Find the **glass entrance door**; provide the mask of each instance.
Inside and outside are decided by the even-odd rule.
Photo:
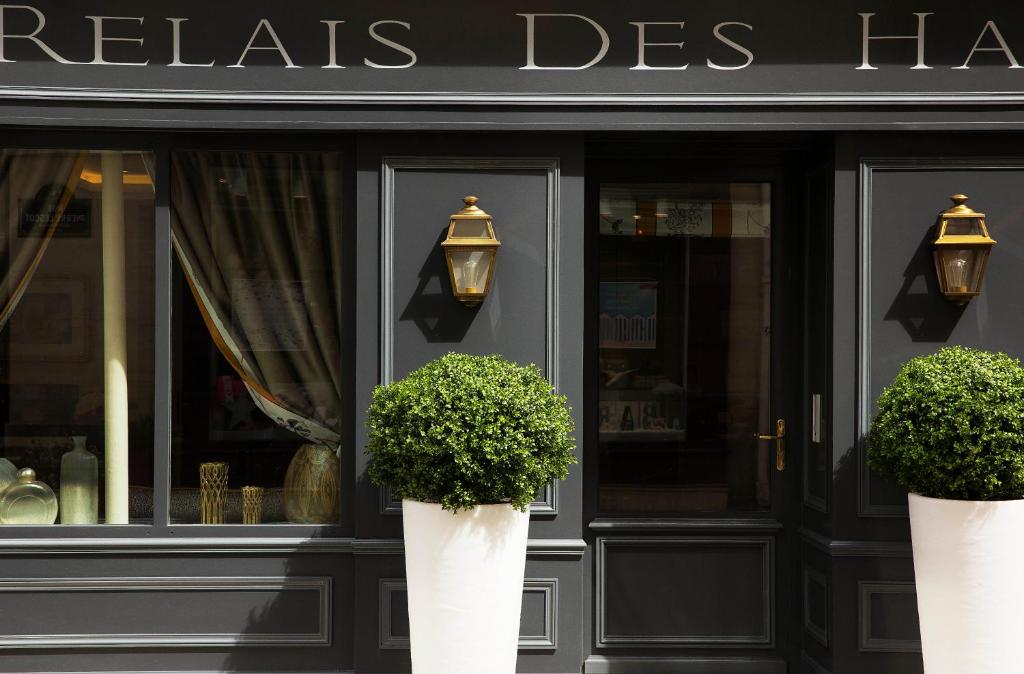
[[[599,190],[598,405],[599,478],[597,504],[598,514],[662,515],[770,510],[776,447],[772,442],[759,441],[756,436],[776,427],[771,415],[771,249],[772,185],[767,182],[658,183],[604,183]]]
[[[750,664],[750,671],[791,672],[791,612],[796,608],[793,515],[803,419],[797,408],[803,385],[801,202],[786,187],[802,183],[777,157],[733,157],[724,150],[720,159],[700,162],[703,169],[688,170],[685,152],[662,160],[614,155],[594,161],[588,189],[590,358],[590,422],[587,426],[588,526],[594,545],[594,654],[598,659],[621,657],[683,662],[711,654]]]

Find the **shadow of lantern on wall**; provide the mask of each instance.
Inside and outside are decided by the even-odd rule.
[[[933,244],[935,265],[941,291],[949,301],[962,305],[968,303],[972,298],[980,294],[989,255],[996,242],[989,236],[984,213],[977,212],[966,205],[968,197],[962,194],[956,194],[951,197],[954,206],[942,212],[937,228],[938,232]]]
[[[480,305],[489,292],[492,283],[497,249],[501,245],[495,235],[491,216],[476,206],[478,199],[474,196],[465,196],[464,201],[465,206],[458,212],[452,215],[447,235],[442,244],[445,255],[454,296],[468,308]]]

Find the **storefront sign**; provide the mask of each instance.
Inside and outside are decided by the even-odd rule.
[[[1000,1],[957,3],[935,0],[932,7],[901,1],[860,5],[803,2],[799,0],[681,3],[664,0],[636,3],[551,2],[489,3],[416,3],[392,0],[370,3],[177,2],[162,6],[120,0],[0,4],[0,95],[15,97],[237,101],[257,102],[684,103],[1001,102],[1024,100],[1024,6]]]

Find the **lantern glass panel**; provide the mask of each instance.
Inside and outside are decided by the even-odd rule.
[[[454,250],[449,253],[451,257],[452,269],[457,294],[483,294],[487,289],[488,276],[493,259],[493,251],[487,250]]]
[[[949,247],[936,251],[936,259],[939,275],[943,282],[943,292],[956,294],[969,292],[974,293],[980,290],[981,276],[987,251],[979,248],[955,248]]]
[[[488,230],[486,219],[459,219],[453,221],[454,225],[451,230],[451,238],[490,238],[490,234]]]
[[[953,235],[980,235],[982,232],[978,218],[948,218],[945,233],[946,236]]]

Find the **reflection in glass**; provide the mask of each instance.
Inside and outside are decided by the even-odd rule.
[[[170,510],[171,522],[200,523],[200,466],[219,461],[227,467],[227,479],[222,506],[224,524],[243,523],[243,487],[263,487],[261,516],[264,523],[338,521],[338,453],[341,435],[341,217],[341,183],[339,155],[324,153],[177,152],[172,154],[171,217],[174,252],[172,484]],[[313,450],[298,451],[305,444],[335,459],[319,463],[334,474],[296,483],[303,493],[285,492],[285,475],[303,470]],[[319,519],[299,518],[286,508],[290,500],[300,499]],[[324,484],[333,491],[325,504]]]
[[[599,208],[599,352],[600,380],[599,411],[600,468],[599,509],[603,512],[659,513],[764,509],[769,505],[770,445],[754,440],[755,431],[769,428],[770,304],[770,185],[762,183],[723,183],[715,184],[614,184],[601,186]]]
[[[62,457],[73,448],[73,435],[84,445],[75,457],[88,464],[89,514],[81,523],[125,523],[150,521],[152,514],[153,434],[154,163],[152,154],[141,152],[63,150],[4,150],[0,152],[0,271],[0,454],[19,469],[33,469],[36,481],[57,492],[69,492],[62,480]],[[94,484],[91,475],[93,462],[98,475]]]

